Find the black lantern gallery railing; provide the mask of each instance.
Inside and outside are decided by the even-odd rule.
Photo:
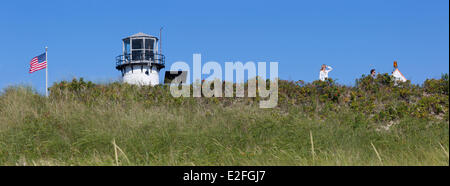
[[[116,68],[127,64],[138,63],[144,63],[155,64],[159,66],[164,66],[165,64],[165,56],[161,54],[151,53],[142,53],[133,51],[133,52],[132,56],[131,54],[120,55],[116,57]]]

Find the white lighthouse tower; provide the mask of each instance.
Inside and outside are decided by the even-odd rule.
[[[161,69],[165,67],[165,58],[158,49],[158,38],[150,35],[141,32],[128,37],[123,39],[123,54],[116,57],[116,69],[122,72],[123,82],[131,84],[140,85],[150,85],[154,86],[159,84],[159,73]]]

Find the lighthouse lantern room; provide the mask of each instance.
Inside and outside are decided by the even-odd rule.
[[[165,67],[165,56],[161,54],[158,48],[159,47],[158,38],[144,33],[138,33],[123,39],[123,50],[122,55],[116,56],[116,69],[121,71],[122,77],[125,83],[140,85],[155,85],[159,84],[159,73],[161,69]]]

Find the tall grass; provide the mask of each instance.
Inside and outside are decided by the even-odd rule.
[[[330,97],[320,98],[328,92],[317,93],[313,85],[290,85],[290,82],[281,83],[280,88],[281,99],[278,107],[273,109],[259,109],[255,98],[241,99],[237,101],[214,98],[172,98],[166,87],[139,87],[117,83],[99,85],[77,82],[63,82],[53,85],[49,99],[38,94],[30,87],[16,86],[5,88],[0,96],[0,165],[445,165],[449,166],[449,156],[448,89],[436,89],[436,95],[447,95],[447,99],[442,102],[443,108],[442,113],[437,113],[425,105],[420,106],[421,100],[428,96],[413,93],[424,91],[425,87],[411,87],[405,110],[427,108],[423,115],[407,114],[403,116],[388,119],[375,116],[392,105],[396,110],[400,102],[406,102],[401,97],[380,101],[384,97],[374,100],[384,107],[366,111],[362,100],[356,103],[345,102],[346,95],[351,99],[351,92],[357,92],[361,88],[330,85],[341,92],[337,98]],[[292,91],[314,91],[307,97],[298,98],[287,94]],[[377,94],[368,93],[363,94],[370,97]],[[395,87],[387,88],[392,91]]]

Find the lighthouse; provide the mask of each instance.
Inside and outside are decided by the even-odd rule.
[[[153,86],[159,84],[159,73],[161,69],[165,67],[165,56],[161,54],[158,48],[159,47],[158,38],[141,32],[122,39],[122,46],[123,50],[122,54],[116,57],[116,69],[120,71],[122,75],[123,82],[130,84],[141,85],[149,85]]]

